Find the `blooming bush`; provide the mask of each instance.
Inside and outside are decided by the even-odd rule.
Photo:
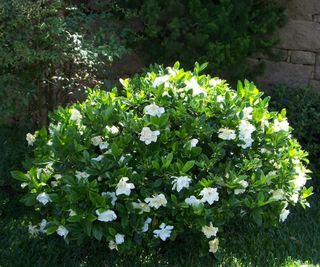
[[[45,128],[27,136],[27,143],[34,148],[34,159],[28,173],[12,172],[13,176],[22,181],[22,185],[28,192],[23,199],[26,205],[33,206],[43,220],[37,225],[30,224],[29,229],[32,234],[42,233],[51,234],[56,233],[68,241],[94,238],[108,244],[109,248],[129,253],[145,247],[157,247],[166,242],[186,240],[190,242],[196,241],[200,251],[216,253],[226,225],[230,221],[247,215],[259,224],[266,222],[274,224],[284,221],[289,214],[288,204],[308,205],[307,198],[312,192],[312,188],[305,188],[308,170],[303,166],[307,156],[293,137],[284,113],[268,112],[268,98],[261,98],[262,94],[251,82],[239,83],[237,90],[230,89],[226,81],[199,74],[206,66],[197,64],[193,72],[185,71],[176,63],[173,68],[157,67],[149,73],[121,81],[123,88],[109,92],[96,89],[88,91],[88,99],[83,103],[77,103],[68,108],[60,108],[52,116],[48,134]]]

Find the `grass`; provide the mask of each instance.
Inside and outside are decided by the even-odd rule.
[[[7,267],[66,266],[70,267],[77,266],[147,266],[182,266],[186,267],[207,266],[241,266],[264,267],[320,266],[320,206],[318,202],[318,197],[314,196],[312,201],[313,205],[305,211],[301,208],[293,209],[286,223],[275,229],[263,229],[250,224],[239,223],[234,226],[222,243],[224,248],[221,252],[222,257],[220,261],[212,257],[200,257],[193,252],[192,243],[179,247],[172,247],[156,254],[149,254],[129,257],[129,259],[109,251],[105,243],[92,242],[82,246],[75,244],[66,245],[62,239],[57,237],[51,237],[39,239],[30,239],[27,233],[25,217],[29,211],[13,200],[9,201],[4,209],[4,202],[0,203],[2,207],[2,213],[0,217],[0,267]],[[2,196],[1,200],[10,198]]]

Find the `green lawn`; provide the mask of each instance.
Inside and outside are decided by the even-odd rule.
[[[172,247],[155,255],[143,255],[136,257],[125,258],[109,251],[106,244],[91,243],[84,246],[79,246],[75,244],[66,245],[61,238],[52,237],[37,240],[29,239],[26,229],[22,225],[27,223],[20,214],[27,214],[27,209],[10,201],[5,204],[3,200],[0,204],[2,213],[0,219],[0,267],[12,266],[16,267],[39,266],[43,267],[48,266],[52,267],[57,266],[124,266],[128,267],[137,266],[220,266],[259,266],[263,267],[272,266],[320,266],[320,206],[318,202],[318,197],[313,196],[312,207],[305,212],[300,208],[293,210],[285,224],[278,229],[264,229],[240,222],[235,226],[231,228],[225,240],[221,242],[224,249],[221,253],[222,257],[220,263],[212,257],[200,257],[194,254],[192,248],[192,242],[182,247]],[[8,200],[8,198],[0,197]]]

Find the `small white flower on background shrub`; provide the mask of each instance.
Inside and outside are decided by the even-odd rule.
[[[225,227],[245,216],[257,223],[279,224],[287,219],[290,205],[309,205],[307,199],[312,193],[312,189],[305,186],[310,174],[304,165],[307,155],[292,135],[292,129],[289,125],[284,112],[268,112],[268,99],[263,99],[258,89],[246,80],[244,84],[239,83],[237,90],[231,89],[227,83],[215,77],[199,74],[201,67],[196,63],[194,71],[184,71],[177,62],[173,67],[164,68],[160,66],[145,74],[141,74],[130,79],[120,80],[123,87],[108,92],[97,89],[88,89],[87,101],[64,108],[59,108],[52,117],[48,135],[45,128],[28,137],[29,148],[35,151],[30,168],[26,173],[16,171],[11,174],[20,181],[27,195],[22,199],[28,205],[33,206],[35,222],[30,223],[29,232],[34,235],[58,233],[68,241],[81,241],[96,239],[125,256],[153,249],[158,252],[160,246],[166,245],[163,241],[179,244],[202,244],[191,248],[202,253],[216,253],[226,231]],[[44,215],[47,222],[40,223]]]
[[[133,183],[128,183],[129,179],[128,177],[122,177],[117,185],[116,190],[116,195],[118,196],[122,194],[129,196],[131,193],[131,189],[134,189],[135,187]]]
[[[160,238],[163,242],[164,241],[168,238],[170,238],[171,234],[172,231],[174,227],[169,225],[167,225],[164,223],[163,222],[160,226],[160,229],[157,229],[153,231],[154,235],[156,238]]]
[[[33,145],[36,140],[36,136],[31,134],[32,133],[28,133],[26,136],[26,140],[27,140],[29,146],[33,146]]]
[[[111,210],[109,210],[101,212],[98,210],[97,209],[96,213],[98,216],[98,221],[106,222],[110,222],[117,219],[117,216],[115,212]]]
[[[45,205],[50,202],[51,202],[51,198],[50,197],[47,193],[43,192],[44,193],[40,193],[37,197],[36,199],[41,203],[44,205]]]
[[[156,130],[157,131],[153,131],[148,127],[143,127],[143,128],[140,134],[140,140],[146,144],[147,145],[151,144],[151,142],[156,142],[159,135],[160,135],[160,131]]]
[[[166,110],[162,107],[160,107],[153,103],[149,105],[144,108],[144,113],[148,115],[154,116],[161,117],[161,116],[165,111]]]

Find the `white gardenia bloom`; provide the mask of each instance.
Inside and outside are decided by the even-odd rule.
[[[193,91],[193,96],[200,95],[198,94],[203,94],[205,97],[207,94],[207,92],[202,88],[201,87],[198,83],[195,77],[192,77],[191,80],[185,81],[186,87],[188,89],[192,89]]]
[[[190,144],[191,144],[191,148],[196,147],[199,141],[200,140],[193,138],[195,139],[191,139]]]
[[[139,215],[140,214],[142,214],[144,212],[150,212],[151,210],[147,203],[141,202],[139,199],[139,202],[132,202],[133,208],[136,209],[140,209]]]
[[[143,127],[143,128],[140,134],[140,140],[146,144],[147,145],[151,144],[151,142],[156,142],[159,135],[160,135],[160,131],[156,130],[157,131],[153,131],[148,127]]]
[[[285,193],[283,189],[278,189],[276,190],[269,190],[271,191],[268,193],[272,193],[272,194],[271,198],[278,201],[279,200],[285,199],[284,198]]]
[[[299,192],[295,192],[291,195],[290,200],[293,201],[295,203],[297,203],[299,199]]]
[[[114,249],[118,250],[118,248],[116,242],[114,240],[110,240],[112,241],[109,241],[109,245],[108,245],[110,250],[114,250]]]
[[[103,141],[101,136],[96,136],[91,138],[91,143],[95,146],[99,146]]]
[[[212,236],[216,236],[218,231],[218,227],[214,227],[211,221],[209,225],[210,226],[204,226],[202,227],[202,231],[207,238],[211,238]]]
[[[219,242],[218,238],[214,238],[216,239],[209,241],[209,252],[214,253],[216,253],[218,249],[219,245]]]
[[[72,109],[71,114],[71,115],[70,119],[74,121],[80,121],[82,118],[82,116],[80,112],[76,109]]]
[[[169,76],[167,75],[163,75],[165,76],[156,77],[153,83],[153,87],[157,87],[163,84],[165,84],[166,88],[168,84],[169,83],[167,83],[169,79]]]
[[[109,147],[109,143],[106,141],[105,141],[99,144],[100,151],[101,150],[103,150],[108,148]]]
[[[172,189],[173,190],[175,190],[176,188],[177,192],[179,192],[184,188],[189,188],[189,185],[192,180],[187,176],[179,176],[181,177],[172,176],[170,177],[175,180],[172,181],[173,186]]]
[[[290,210],[289,210],[285,208],[281,211],[279,219],[280,222],[284,222],[287,218],[290,212]]]
[[[129,179],[128,177],[122,177],[119,182],[118,182],[116,191],[116,195],[120,195],[123,194],[129,196],[131,193],[131,189],[134,189],[135,187],[133,183],[126,183],[130,180]]]
[[[98,162],[102,160],[104,157],[104,155],[100,155],[94,158],[91,159],[94,161],[98,161]]]
[[[243,114],[243,119],[246,120],[250,120],[252,119],[252,115],[253,109],[252,107],[247,107],[242,110]]]
[[[89,176],[91,175],[87,174],[89,173],[78,171],[77,170],[75,175],[79,182],[81,180],[85,180],[87,181]]]
[[[239,139],[244,142],[245,142],[245,144],[241,144],[241,147],[245,149],[246,148],[251,147],[253,140],[251,137],[251,135],[256,129],[251,123],[245,120],[241,120],[239,126]]]
[[[220,128],[219,131],[218,137],[224,140],[234,140],[236,137],[235,130],[232,130],[228,128]]]
[[[98,215],[98,221],[107,222],[109,222],[117,219],[117,217],[116,213],[112,210],[108,210],[101,213],[100,214],[99,210],[96,210],[96,214]]]
[[[151,104],[146,106],[143,111],[146,114],[152,116],[156,116],[161,117],[161,116],[165,111],[166,110],[162,107],[157,106],[157,105],[153,103]]]
[[[217,192],[217,188],[205,188],[203,189],[202,189],[199,195],[202,196],[201,202],[203,203],[206,202],[211,205],[212,204],[216,201],[220,200],[219,199],[219,193]]]
[[[294,185],[296,190],[300,190],[306,183],[307,182],[306,169],[302,166],[297,166],[295,167],[296,175],[294,181]]]
[[[238,183],[244,188],[239,189],[235,189],[234,192],[235,195],[242,194],[243,194],[248,186],[248,182],[244,180],[242,180]]]
[[[276,120],[275,118],[273,128],[274,132],[284,131],[288,132],[289,130],[289,124],[287,120],[286,119],[280,122],[277,118]]]
[[[154,235],[154,237],[159,238],[164,241],[171,236],[171,233],[174,227],[169,225],[167,225],[164,223],[163,222],[160,226],[160,229],[155,230],[153,231]]]
[[[152,221],[152,220],[149,216],[145,221],[143,227],[142,228],[142,232],[147,232],[149,229],[149,225]]]
[[[202,203],[201,200],[198,199],[193,195],[185,199],[185,203],[189,205],[190,206],[198,206]]]
[[[66,237],[67,236],[69,232],[68,229],[61,225],[60,225],[56,231],[58,235],[63,236],[65,239]]]
[[[164,194],[160,194],[158,195],[153,195],[153,197],[145,198],[144,202],[148,203],[149,207],[157,209],[159,209],[160,206],[166,206],[167,202],[166,198],[165,198]]]
[[[40,193],[37,197],[36,199],[41,203],[44,205],[45,205],[49,202],[53,202],[52,201],[48,194],[44,192],[42,193]]]
[[[217,86],[223,82],[223,80],[222,80],[218,78],[219,79],[212,78],[214,79],[210,79],[209,84],[215,88]]]
[[[77,215],[76,211],[75,211],[72,209],[67,210],[69,211],[69,215],[70,217],[75,216]]]
[[[115,243],[118,245],[124,243],[124,239],[125,235],[117,233],[115,236]]]
[[[101,195],[104,196],[109,196],[111,199],[111,203],[114,207],[117,200],[116,193],[114,192],[102,192]]]
[[[46,233],[46,230],[45,229],[48,223],[46,219],[43,219],[39,224],[39,232],[44,233]]]
[[[113,124],[110,128],[110,126],[107,126],[105,127],[107,131],[114,135],[118,134],[119,133],[119,129],[115,126]]]
[[[33,146],[33,145],[36,140],[36,135],[32,135],[31,133],[27,133],[26,138],[27,143],[28,141],[28,146]]]

